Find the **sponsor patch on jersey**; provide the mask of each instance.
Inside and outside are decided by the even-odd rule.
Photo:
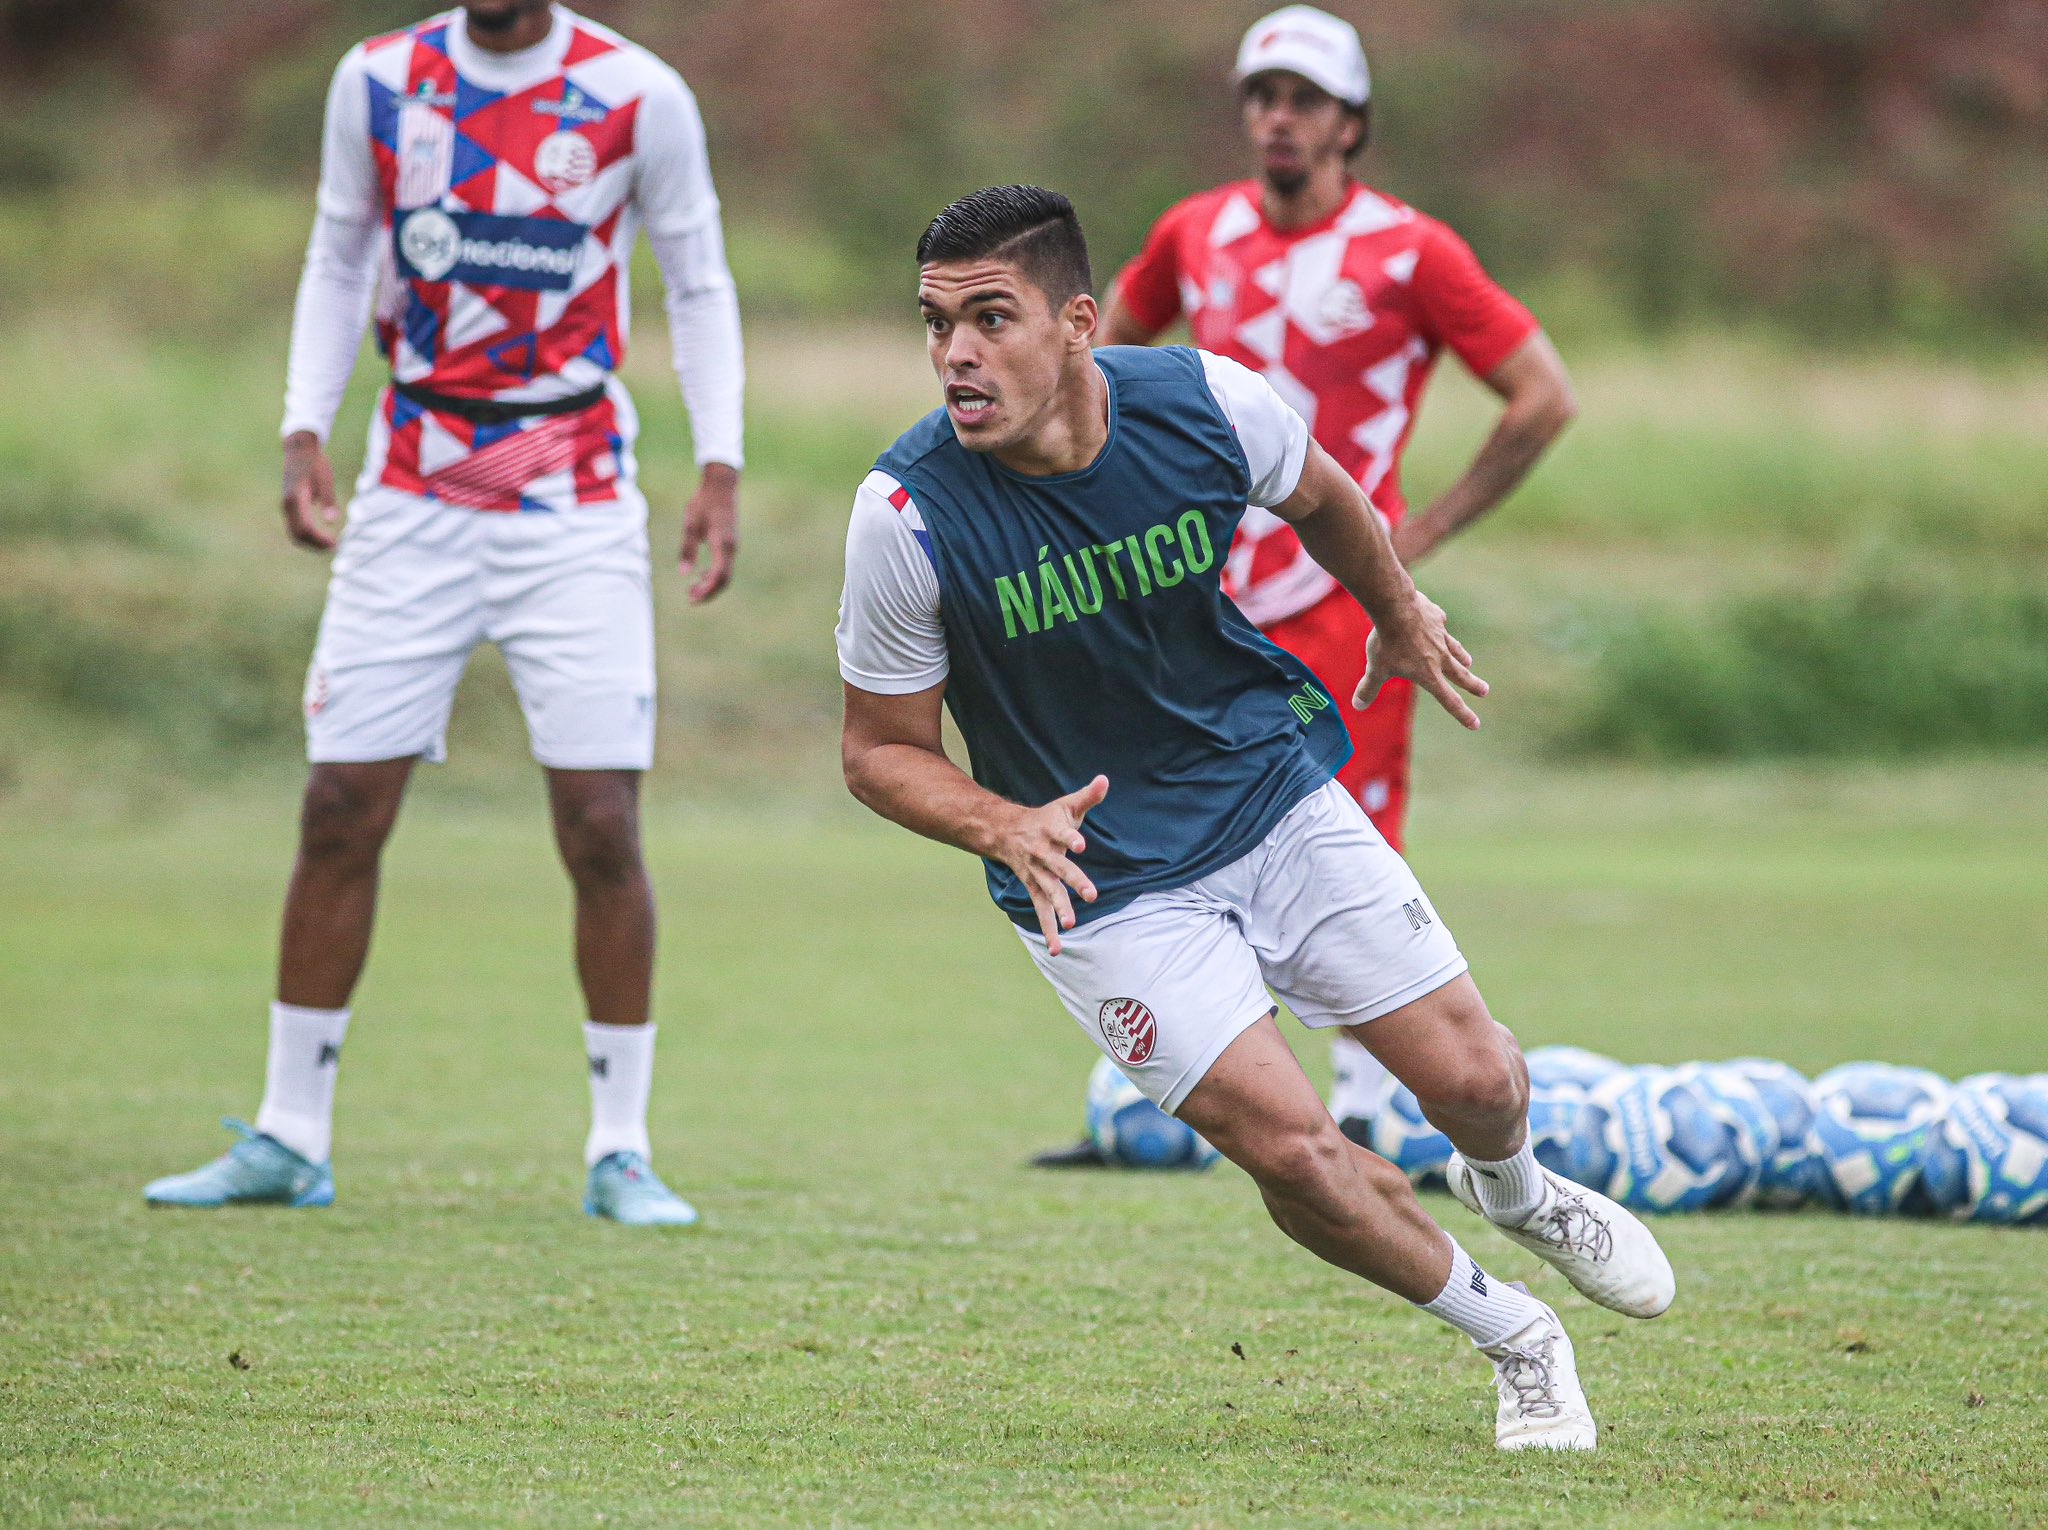
[[[570,289],[588,227],[562,220],[421,208],[400,216],[394,230],[396,261],[401,276],[429,282],[448,281],[538,291],[565,291]]]
[[[1142,1065],[1150,1058],[1156,1045],[1157,1031],[1155,1017],[1145,1004],[1133,998],[1116,998],[1102,1003],[1097,1019],[1104,1039],[1118,1060],[1127,1065]]]
[[[601,122],[609,113],[609,108],[586,95],[579,87],[572,84],[567,86],[562,99],[535,99],[532,104],[532,111],[537,114],[551,116],[566,122]]]
[[[455,108],[459,99],[456,92],[438,89],[430,80],[422,80],[415,86],[398,96],[399,102],[437,108]]]
[[[597,172],[597,154],[590,140],[580,133],[564,129],[550,134],[540,142],[535,151],[535,171],[538,182],[557,193],[587,184]]]

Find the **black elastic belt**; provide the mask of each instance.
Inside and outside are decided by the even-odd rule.
[[[529,417],[552,416],[579,412],[595,405],[606,396],[605,384],[556,399],[536,401],[499,401],[461,397],[435,392],[410,383],[394,380],[390,386],[396,394],[423,408],[456,416],[476,424],[498,425]]]

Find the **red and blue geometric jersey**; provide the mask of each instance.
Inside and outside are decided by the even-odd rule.
[[[666,65],[602,27],[559,11],[568,34],[557,66],[524,89],[498,91],[457,69],[464,38],[450,49],[456,12],[364,44],[360,54],[369,139],[387,235],[376,332],[395,379],[463,399],[542,402],[605,386],[605,397],[582,411],[481,424],[385,392],[371,435],[372,468],[376,482],[478,511],[560,510],[617,501],[620,483],[633,477],[634,410],[613,375],[623,358],[629,323],[628,261],[640,225],[636,205],[636,130],[647,93],[680,84]]]

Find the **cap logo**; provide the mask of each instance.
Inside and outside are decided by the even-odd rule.
[[[1329,39],[1313,31],[1277,27],[1264,34],[1255,45],[1257,51],[1265,51],[1289,39],[1311,46],[1321,51],[1328,51]]]

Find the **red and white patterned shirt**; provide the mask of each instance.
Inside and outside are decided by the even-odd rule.
[[[396,381],[466,400],[517,403],[550,401],[603,389],[590,408],[482,423],[386,391],[374,421],[365,481],[477,510],[561,510],[613,502],[633,475],[634,410],[616,375],[629,331],[628,263],[642,222],[656,241],[698,239],[722,275],[719,214],[694,97],[673,69],[623,37],[558,6],[547,40],[517,55],[491,55],[470,43],[459,11],[362,44],[341,61],[330,95],[320,194],[322,219],[382,225],[377,334]]]
[[[1443,348],[1449,346],[1476,375],[1488,375],[1539,328],[1529,312],[1486,274],[1465,242],[1444,224],[1359,183],[1336,212],[1313,226],[1281,232],[1265,221],[1259,182],[1247,181],[1222,186],[1179,203],[1158,221],[1139,256],[1119,275],[1117,293],[1134,319],[1156,332],[1185,315],[1197,346],[1256,369],[1307,421],[1314,439],[1358,481],[1391,525],[1406,513],[1399,482],[1400,462],[1424,388]],[[1225,588],[1254,623],[1267,627],[1306,610],[1337,588],[1333,579],[1309,558],[1292,529],[1266,510],[1249,509],[1226,568]]]

